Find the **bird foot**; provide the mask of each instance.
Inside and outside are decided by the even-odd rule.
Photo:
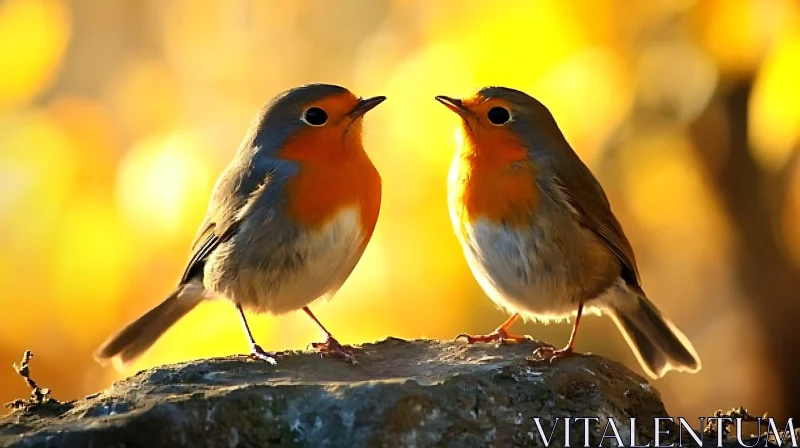
[[[273,365],[277,365],[277,362],[273,356],[265,351],[257,344],[251,344],[251,352],[249,356],[252,359],[263,361]]]
[[[573,348],[570,346],[561,349],[557,349],[551,346],[543,346],[536,349],[533,353],[532,360],[537,362],[541,362],[548,361],[552,363],[557,359],[565,357],[570,355],[574,353]]]
[[[325,342],[319,343],[311,343],[312,348],[316,350],[323,356],[332,356],[340,358],[353,365],[357,364],[357,361],[353,352],[353,348],[348,345],[341,345],[336,339],[329,335]]]
[[[511,335],[505,329],[499,328],[491,333],[484,335],[475,335],[461,334],[456,337],[457,339],[465,338],[468,344],[496,342],[503,344],[510,343],[516,343],[523,342],[530,339],[527,336]]]

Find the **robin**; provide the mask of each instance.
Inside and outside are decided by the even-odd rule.
[[[275,364],[274,357],[256,344],[244,312],[280,314],[302,309],[327,336],[326,342],[311,344],[321,352],[353,360],[351,347],[341,345],[313,314],[308,305],[314,301],[330,299],[347,279],[359,260],[375,228],[381,202],[381,177],[362,146],[362,116],[386,99],[382,96],[360,99],[343,87],[323,84],[312,84],[285,91],[261,107],[232,160],[215,184],[205,217],[196,234],[182,278],[175,289],[165,300],[109,338],[94,354],[102,365],[111,360],[123,367],[139,357],[170,327],[204,300],[220,296],[228,299],[236,306],[253,357]]]
[[[485,87],[465,101],[438,95],[436,99],[462,118],[464,143],[455,156],[450,172],[448,193],[451,219],[473,275],[492,300],[510,313],[511,317],[490,335],[462,335],[470,343],[496,341],[520,341],[525,337],[509,334],[509,328],[521,315],[542,321],[559,320],[576,315],[571,337],[564,348],[543,347],[534,352],[535,358],[552,361],[572,352],[581,316],[585,308],[611,315],[645,371],[652,378],[662,377],[669,370],[696,372],[701,368],[701,362],[689,340],[647,297],[643,290],[632,248],[610,207],[609,202],[600,184],[567,142],[551,113],[544,105],[524,92],[504,87]]]

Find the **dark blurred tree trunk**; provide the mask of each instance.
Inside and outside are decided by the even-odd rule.
[[[748,123],[748,106],[754,78],[749,77],[722,88],[706,110],[692,125],[691,132],[700,164],[716,189],[722,206],[728,215],[735,239],[737,277],[749,302],[752,315],[760,326],[765,337],[764,351],[781,383],[785,416],[800,417],[800,359],[796,356],[800,341],[800,270],[787,255],[780,231],[780,222],[792,174],[800,148],[796,148],[785,168],[774,174],[758,165],[749,146]],[[734,348],[737,335],[727,338],[720,336],[720,349]]]

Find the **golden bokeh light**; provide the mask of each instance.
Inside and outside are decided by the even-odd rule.
[[[764,2],[757,0],[738,0],[733,2],[722,0],[697,1],[697,11],[704,26],[701,35],[701,42],[715,58],[720,69],[735,76],[739,76],[759,65],[770,44],[773,35],[778,29],[784,14],[794,0],[780,0],[769,2]]]
[[[397,142],[397,147],[407,147],[406,154],[392,154],[393,162],[406,164],[410,173],[431,165],[440,168],[429,172],[439,173],[448,166],[454,152],[450,140],[450,130],[460,125],[458,117],[437,105],[433,98],[437,95],[468,96],[475,88],[476,82],[469,66],[464,65],[465,55],[459,47],[444,42],[426,48],[409,56],[399,64],[394,74],[385,87],[387,97],[391,98],[393,106],[391,111],[386,111],[390,116],[385,131],[381,133],[387,141]],[[404,189],[409,188],[417,191],[406,190],[405,196],[412,194],[421,195],[426,194],[424,185],[405,182]],[[428,136],[423,142],[419,135]],[[414,95],[407,94],[408,91],[415,91]],[[367,131],[372,134],[379,131]]]
[[[800,85],[797,81],[800,77],[800,5],[793,3],[793,7],[785,19],[793,25],[778,35],[777,40],[760,69],[754,88],[750,113],[751,126],[754,154],[760,163],[772,171],[777,170],[785,164],[795,146],[800,142],[800,102]]]
[[[548,107],[568,140],[585,162],[592,166],[606,140],[628,113],[632,100],[632,91],[626,88],[632,82],[624,70],[624,65],[619,56],[610,51],[595,48],[577,52],[574,56],[555,66],[541,78],[537,82],[529,91]]]
[[[28,101],[50,83],[56,74],[67,47],[71,33],[68,8],[62,0],[8,0],[0,3],[0,58],[3,68],[0,72],[0,109],[23,104]]]
[[[0,203],[0,218],[4,222],[3,229],[14,237],[8,244],[23,246],[27,244],[39,245],[35,241],[43,236],[43,232],[56,226],[59,212],[71,198],[71,191],[77,181],[78,159],[74,144],[62,128],[46,114],[39,112],[28,112],[4,123],[0,138],[0,183],[3,193]]]
[[[66,140],[77,146],[81,149],[72,151],[76,158],[76,171],[74,175],[81,180],[75,188],[87,190],[95,190],[104,186],[113,181],[115,174],[116,156],[119,151],[117,144],[118,140],[113,128],[113,121],[106,110],[99,104],[86,98],[69,96],[63,96],[54,100],[47,109],[47,114],[66,135]]]
[[[129,67],[116,81],[110,90],[113,107],[119,111],[119,120],[124,130],[134,138],[144,137],[152,134],[168,132],[176,126],[178,117],[178,99],[180,91],[171,71],[163,62],[148,60]],[[159,98],[153,102],[152,98]]]
[[[628,204],[636,222],[647,229],[647,233],[657,233],[666,232],[674,235],[685,244],[685,248],[696,252],[701,256],[720,243],[713,236],[719,236],[717,229],[719,214],[713,195],[704,181],[696,165],[692,147],[685,134],[677,129],[661,129],[630,141],[623,150],[625,155],[624,186]],[[651,242],[670,246],[669,238]],[[703,238],[692,238],[691,235],[703,235]],[[652,198],[658,198],[657,203]]]
[[[91,348],[90,339],[103,338],[108,330],[105,325],[87,325],[87,322],[101,321],[114,314],[117,306],[115,298],[121,295],[126,284],[129,280],[128,273],[134,259],[135,246],[127,239],[112,203],[96,198],[85,198],[80,205],[71,208],[61,220],[60,227],[59,244],[52,250],[54,286],[59,295],[52,298],[54,302],[53,313],[63,319],[66,335],[74,339],[76,344]]]
[[[135,145],[121,161],[117,181],[117,192],[120,209],[131,228],[131,231],[141,237],[157,241],[161,238],[173,238],[187,229],[200,224],[195,220],[205,207],[207,199],[204,194],[210,192],[211,184],[209,177],[209,169],[201,155],[200,148],[203,144],[191,135],[178,133],[170,136],[150,138]]]

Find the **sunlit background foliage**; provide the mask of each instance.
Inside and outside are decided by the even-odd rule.
[[[800,168],[795,157],[800,140],[800,3],[791,0],[507,1],[340,0],[327,2],[247,0],[0,0],[0,401],[28,394],[10,366],[27,349],[34,351],[33,375],[59,399],[80,398],[137,369],[164,363],[247,351],[235,311],[226,302],[206,303],[178,324],[128,373],[99,368],[90,355],[110,332],[161,300],[178,279],[215,178],[232,155],[258,105],[280,91],[305,82],[342,84],[362,96],[385,94],[390,99],[365,118],[365,144],[384,181],[383,209],[371,246],[335,300],[314,312],[343,343],[359,343],[391,336],[407,338],[450,338],[463,331],[486,332],[504,320],[470,275],[450,225],[445,196],[447,169],[454,151],[457,118],[432,100],[437,93],[463,97],[482,85],[505,85],[528,91],[550,107],[569,141],[599,177],[637,252],[646,291],[695,343],[705,365],[698,375],[671,374],[655,383],[672,414],[692,417],[739,404],[778,415],[800,411],[797,317],[800,309]],[[252,318],[256,337],[266,349],[300,349],[323,336],[305,315]],[[619,359],[640,373],[634,358],[608,318],[585,318],[576,348]],[[518,330],[559,345],[566,341],[570,326],[524,324]]]

